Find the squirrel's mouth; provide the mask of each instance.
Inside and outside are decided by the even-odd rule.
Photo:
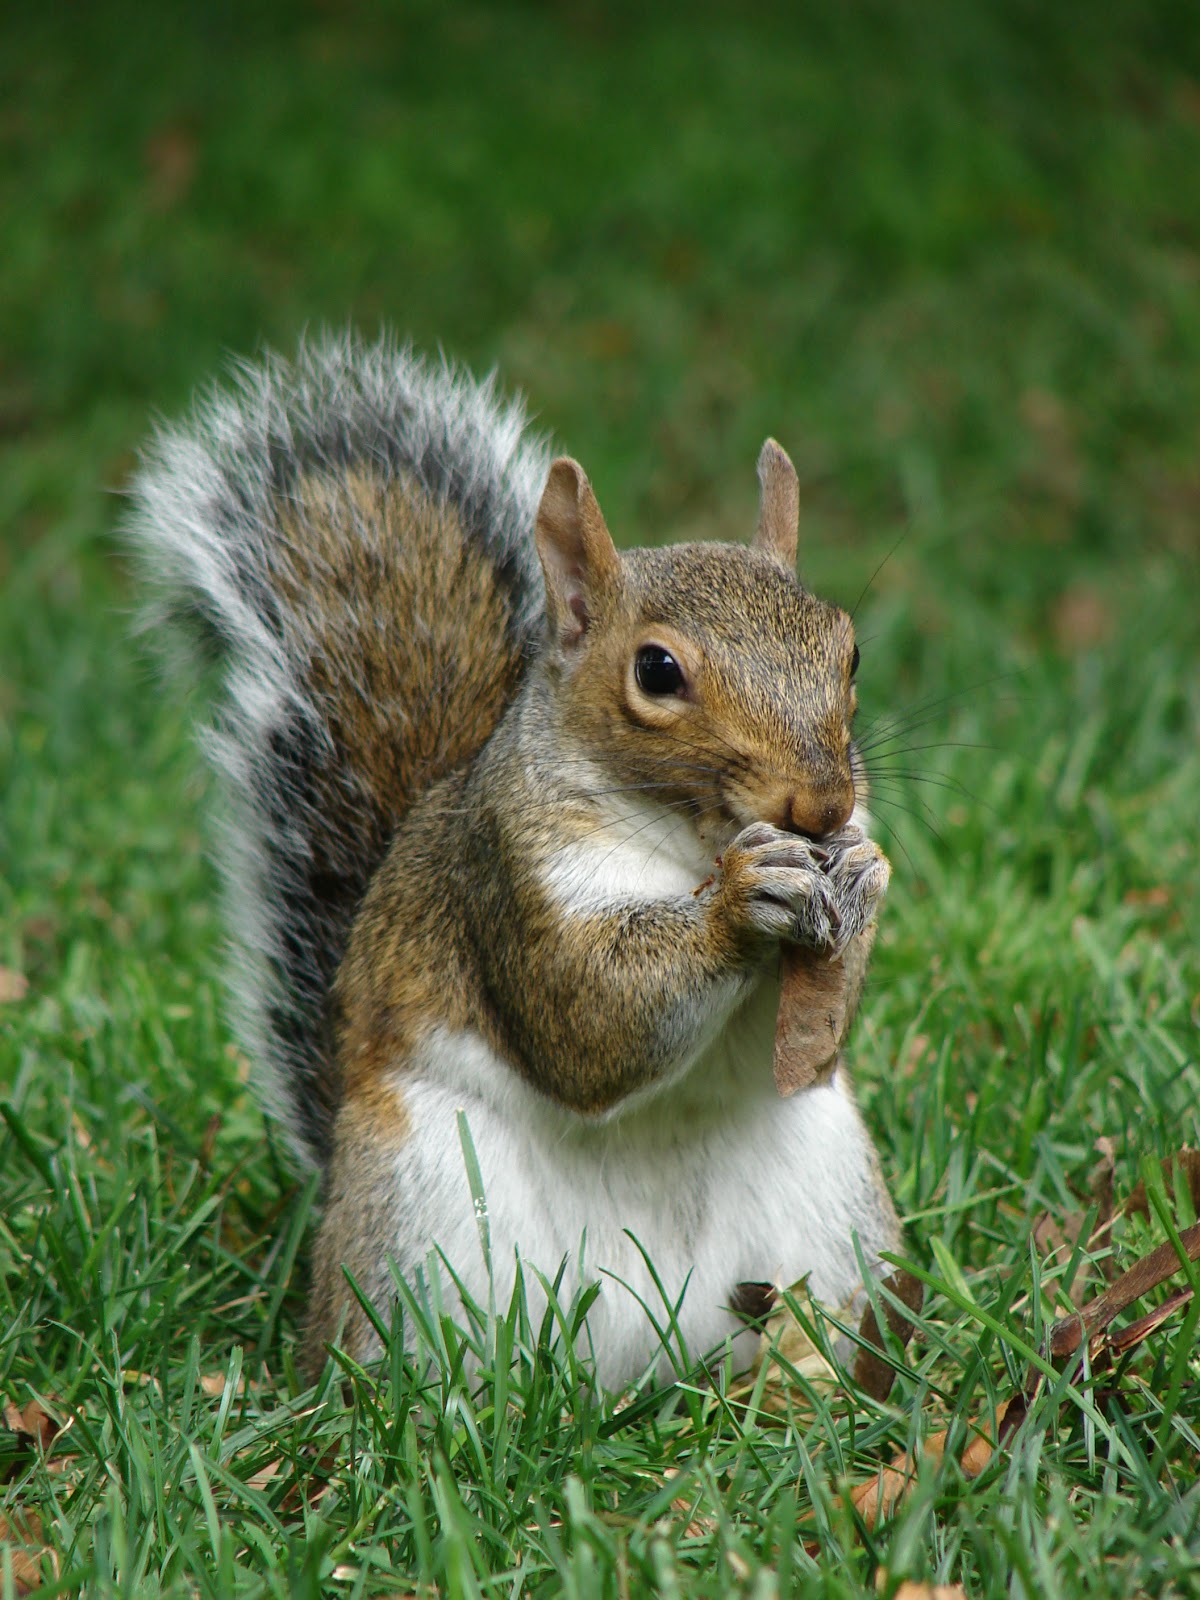
[[[808,807],[797,804],[790,796],[784,803],[756,806],[724,800],[700,821],[712,820],[710,829],[699,828],[706,842],[714,840],[717,851],[723,850],[741,830],[754,824],[765,823],[784,832],[807,838],[815,844],[837,832],[853,813],[843,798],[837,803]]]

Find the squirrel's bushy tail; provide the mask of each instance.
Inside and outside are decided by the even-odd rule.
[[[234,976],[242,1038],[303,1158],[324,1163],[339,1092],[326,1049],[326,1002],[357,904],[403,813],[428,785],[474,753],[502,715],[540,628],[544,595],[531,532],[548,458],[524,433],[521,406],[499,402],[492,387],[444,364],[432,366],[387,339],[369,347],[347,335],[309,345],[293,365],[273,356],[238,368],[230,388],[204,396],[187,422],[158,431],[135,482],[130,530],[161,599],[157,614],[187,612],[218,651],[224,691],[206,743],[234,801],[220,856],[233,914]]]

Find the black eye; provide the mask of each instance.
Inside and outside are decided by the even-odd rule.
[[[641,691],[652,696],[666,696],[679,694],[684,689],[684,675],[674,657],[660,646],[647,645],[638,649],[635,660],[635,676]]]
[[[857,643],[854,647],[851,659],[850,674],[851,679],[854,678],[858,670],[860,662],[860,652]]]

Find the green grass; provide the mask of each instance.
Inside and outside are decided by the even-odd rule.
[[[1112,1139],[1119,1196],[1154,1158],[1198,1137],[1200,828],[1200,34],[1189,4],[757,7],[121,6],[6,15],[0,83],[0,965],[28,979],[26,996],[0,1005],[0,1393],[22,1407],[36,1394],[67,1427],[46,1459],[0,1432],[0,1512],[39,1511],[63,1589],[98,1595],[870,1595],[878,1574],[962,1583],[972,1597],[1200,1593],[1200,1393],[1193,1314],[1179,1315],[1102,1383],[1070,1368],[978,1480],[931,1461],[892,1520],[857,1528],[846,1486],[950,1422],[953,1442],[1018,1385],[1066,1286],[1030,1244],[1036,1216],[1079,1209],[1100,1136]],[[431,1323],[432,1377],[402,1363],[305,1392],[293,1370],[309,1204],[256,1110],[223,1017],[209,791],[180,706],[129,641],[136,596],[114,537],[119,491],[153,411],[176,412],[230,351],[293,345],[303,327],[354,320],[369,333],[383,320],[521,385],[542,422],[587,465],[615,531],[629,541],[748,529],[756,447],[771,432],[793,451],[803,486],[802,572],[858,614],[879,816],[896,871],[853,1056],[862,1100],[929,1291],[920,1329],[887,1407],[847,1394],[757,1422],[689,1376],[617,1413],[570,1348],[575,1307],[536,1327],[521,1308],[461,1334]],[[1159,1218],[1119,1230],[1124,1259],[1164,1237]],[[461,1376],[468,1345],[487,1375],[476,1391]],[[0,1596],[18,1592],[11,1556],[1,1556]]]

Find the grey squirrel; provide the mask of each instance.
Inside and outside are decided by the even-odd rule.
[[[131,528],[166,611],[197,616],[222,663],[223,694],[206,742],[232,803],[222,863],[231,904],[240,1034],[300,1158],[324,1173],[309,1305],[306,1364],[317,1371],[332,1340],[363,1361],[380,1349],[346,1274],[387,1314],[394,1273],[436,1272],[439,1250],[476,1301],[506,1303],[518,1257],[552,1275],[565,1259],[567,1288],[606,1275],[588,1322],[600,1381],[617,1388],[655,1359],[657,1336],[637,1297],[659,1304],[648,1256],[694,1353],[731,1341],[741,1363],[753,1344],[735,1310],[741,1284],[808,1280],[815,1297],[839,1306],[852,1297],[867,1263],[898,1243],[898,1224],[838,1051],[861,988],[889,866],[866,832],[865,775],[851,737],[858,653],[849,616],[809,594],[794,577],[799,493],[790,460],[769,440],[760,458],[761,512],[751,545],[693,544],[617,553],[583,469],[529,437],[521,408],[453,366],[428,364],[387,338],[371,346],[345,335],[306,346],[293,365],[270,355],[200,401],[188,422],[159,430],[136,478]],[[458,1111],[465,1111],[485,1187],[492,1249],[485,1263],[460,1143]],[[796,1082],[778,1064],[798,1038],[829,1037]],[[789,1032],[780,1014],[781,972],[795,985]]]

